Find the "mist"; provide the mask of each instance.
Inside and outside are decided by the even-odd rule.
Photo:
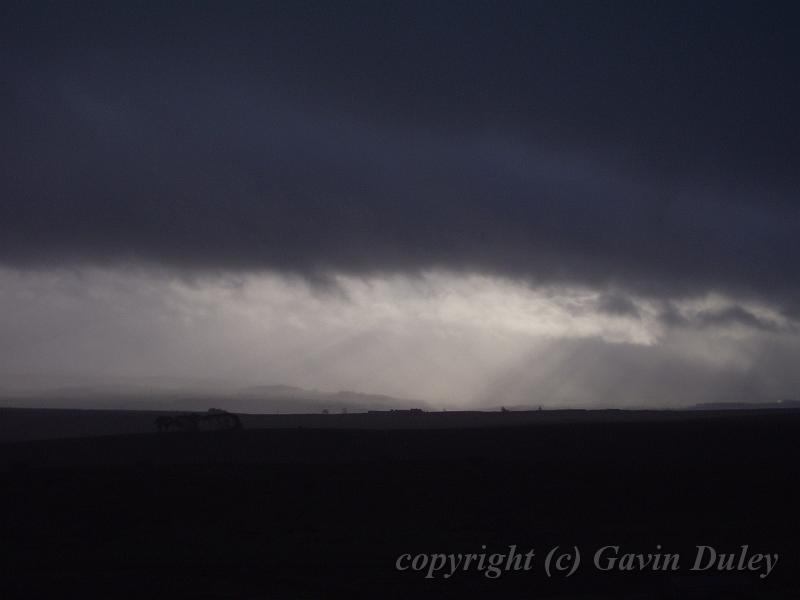
[[[322,283],[275,273],[178,277],[168,271],[129,267],[124,269],[3,270],[0,274],[0,328],[4,393],[45,391],[67,385],[133,385],[193,392],[232,392],[249,386],[282,384],[329,392],[344,390],[416,399],[438,408],[484,408],[505,405],[564,407],[676,407],[704,401],[771,401],[793,396],[800,383],[792,360],[799,348],[796,328],[777,309],[716,296],[666,304],[589,288],[536,286],[513,279],[443,272],[365,277],[333,274]]]

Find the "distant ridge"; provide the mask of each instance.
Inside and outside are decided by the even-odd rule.
[[[692,408],[698,410],[741,410],[764,409],[795,409],[800,408],[800,401],[787,399],[775,402],[761,403],[729,402],[717,402],[701,403],[695,404]]]
[[[430,408],[424,401],[351,391],[325,392],[286,385],[274,385],[252,386],[230,391],[197,391],[141,385],[83,385],[79,386],[63,386],[36,392],[16,392],[8,391],[0,396],[0,405],[9,407],[120,410],[206,410],[210,405],[232,411],[255,414],[280,413],[364,412],[375,410]]]

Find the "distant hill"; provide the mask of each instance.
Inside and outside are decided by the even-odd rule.
[[[800,408],[800,401],[794,400],[782,400],[777,402],[759,403],[733,402],[721,402],[699,403],[694,405],[693,408],[699,410],[741,410],[764,409],[777,409]]]
[[[0,406],[15,407],[131,410],[206,410],[211,406],[237,412],[256,414],[265,413],[320,413],[326,410],[330,412],[365,412],[371,410],[388,410],[394,408],[428,408],[427,403],[417,400],[397,398],[385,395],[345,391],[331,393],[285,385],[273,385],[255,386],[224,392],[185,391],[141,385],[105,385],[99,386],[84,385],[80,386],[63,386],[40,392],[15,393],[8,391],[0,396]]]

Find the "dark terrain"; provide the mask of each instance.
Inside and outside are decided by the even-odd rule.
[[[392,597],[583,598],[796,598],[800,494],[797,478],[800,411],[609,412],[473,413],[406,415],[320,415],[290,426],[287,416],[260,430],[252,419],[243,431],[118,435],[52,440],[7,442],[0,445],[2,565],[0,598],[29,597],[254,598]],[[479,553],[484,543],[488,552],[535,549],[534,570],[488,579],[478,571],[458,572],[450,579],[424,579],[424,573],[394,570],[400,553]],[[689,573],[696,544],[734,553],[745,543],[753,552],[778,553],[781,558],[769,578],[743,573]],[[680,573],[597,572],[590,562],[599,546],[618,545],[628,552],[655,552],[657,543],[666,551],[685,555]],[[555,545],[580,547],[583,565],[572,577],[547,577],[541,567],[545,552]]]

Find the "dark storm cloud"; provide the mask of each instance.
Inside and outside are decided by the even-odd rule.
[[[609,293],[601,296],[598,300],[596,306],[597,310],[603,313],[620,316],[628,316],[638,318],[640,315],[639,311],[634,302],[629,298],[620,294]]]
[[[666,307],[658,314],[659,321],[668,327],[688,327],[690,323],[689,319],[684,316],[679,310],[670,303],[667,303]]]
[[[0,193],[0,261],[8,265],[141,261],[192,269],[271,269],[299,273],[402,271],[441,267],[614,288],[663,297],[715,291],[759,297],[795,310],[800,303],[796,259],[799,249],[800,141],[797,16],[792,9],[748,3],[504,3],[403,3],[391,9],[383,3],[290,3],[230,6],[220,3],[132,8],[113,5],[22,4],[5,6]]]
[[[785,323],[778,323],[772,318],[760,317],[744,307],[737,305],[732,305],[711,309],[700,310],[690,314],[684,314],[671,304],[667,303],[665,308],[658,315],[658,320],[667,327],[700,329],[724,329],[734,327],[749,329],[757,331],[776,333],[780,332],[787,333],[797,332],[796,325],[790,321]]]
[[[734,306],[716,310],[702,311],[696,316],[695,321],[699,326],[706,327],[742,326],[765,331],[779,331],[779,327],[768,320],[760,318],[749,311],[739,306]]]

